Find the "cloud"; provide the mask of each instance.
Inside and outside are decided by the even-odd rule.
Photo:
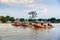
[[[24,5],[30,7],[35,7],[35,5],[34,0],[0,0],[0,3],[4,3],[9,5],[13,5],[11,6],[16,5]]]
[[[21,4],[33,3],[35,1],[33,0],[0,0],[0,2],[5,3],[10,3]]]
[[[34,1],[34,0],[1,0],[0,2],[3,3],[9,4],[14,6],[14,5],[19,5],[19,7],[20,9],[22,8],[25,7],[24,9],[27,7],[27,8],[32,11],[33,10],[33,11],[37,11],[38,10],[39,12],[41,12],[41,13],[47,13],[48,10],[47,7],[45,7],[45,5],[44,6],[43,5],[38,5],[36,2],[36,1],[38,2],[37,0]],[[32,9],[30,7],[32,7]],[[18,6],[17,7],[18,8]],[[41,0],[42,1],[42,0]],[[40,3],[39,3],[40,4]],[[15,7],[16,8],[16,7]],[[21,8],[20,7],[21,7]],[[29,8],[28,7],[29,7]],[[30,9],[29,9],[30,8]]]

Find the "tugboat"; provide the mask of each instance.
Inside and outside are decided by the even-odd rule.
[[[15,27],[20,26],[21,26],[19,18],[16,18],[16,21],[11,25],[13,26],[17,26]]]
[[[52,26],[49,21],[48,23],[47,23],[37,22],[32,25],[36,28],[51,28]]]
[[[36,28],[42,28],[40,24],[41,23],[35,23],[33,26]]]
[[[11,25],[14,26],[21,26],[21,24],[16,21],[15,22],[15,23]]]
[[[29,22],[26,20],[25,20],[22,25],[23,26],[25,27],[29,26]]]

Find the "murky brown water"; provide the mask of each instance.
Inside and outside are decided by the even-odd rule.
[[[0,27],[0,40],[60,40],[60,24],[53,24],[54,28],[50,28],[48,29],[49,28],[45,29],[40,29],[36,30],[38,29],[25,28],[26,29],[19,27],[17,28],[5,26],[4,27]]]

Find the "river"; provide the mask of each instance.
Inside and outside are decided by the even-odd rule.
[[[51,24],[55,27],[51,28],[47,29],[49,28],[43,29],[37,29],[39,30],[35,29],[32,29],[28,27],[24,29],[25,28],[20,27],[16,28],[17,27],[13,27],[9,24],[6,25],[5,23],[5,25],[1,24],[0,25],[0,40],[60,40],[60,23],[56,24]]]

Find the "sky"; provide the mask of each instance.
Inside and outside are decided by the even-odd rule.
[[[29,14],[27,14],[31,11],[36,11],[37,15],[37,18],[50,18],[55,17],[56,18],[60,18],[60,0],[0,0],[0,16],[4,16],[8,15],[16,18],[29,18]]]

